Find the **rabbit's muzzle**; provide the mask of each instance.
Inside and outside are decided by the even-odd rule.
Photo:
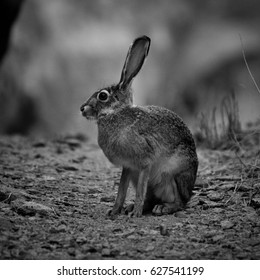
[[[86,106],[88,105],[84,104],[80,107],[80,110],[84,116],[85,109],[86,111]]]
[[[91,106],[84,104],[80,107],[80,111],[81,111],[83,116],[86,116],[88,110],[89,110],[88,106],[89,107]]]
[[[95,117],[95,113],[93,109],[89,104],[88,106],[85,102],[80,108],[80,110],[82,113],[82,115],[88,119],[93,119],[91,118]]]

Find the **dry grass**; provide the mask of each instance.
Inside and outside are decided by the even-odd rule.
[[[234,90],[228,96],[224,97],[219,107],[215,107],[209,112],[202,112],[200,117],[199,124],[199,130],[195,135],[198,144],[208,148],[215,149],[222,149],[235,147],[237,151],[238,150],[243,150],[243,146],[260,147],[260,119],[254,124],[248,127],[247,131],[242,131],[240,122],[239,117],[239,111],[237,99]],[[252,81],[258,93],[260,94],[260,89],[250,69],[249,65],[247,61],[244,47],[243,42],[241,35],[239,35],[240,38],[242,54],[245,65]],[[259,157],[259,150],[258,155]]]
[[[239,118],[239,113],[238,104],[235,93],[231,92],[228,96],[224,97],[219,106],[214,106],[212,110],[207,112],[202,112],[199,119],[199,129],[195,135],[195,137],[197,140],[198,144],[204,147],[214,149],[218,149],[231,148],[234,144],[239,142],[241,133],[242,132],[241,125]]]

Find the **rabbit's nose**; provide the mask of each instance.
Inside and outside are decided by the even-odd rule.
[[[80,111],[83,112],[84,112],[86,105],[87,104],[84,104],[80,107]]]
[[[86,116],[87,112],[86,114],[87,110],[87,107],[89,107],[85,104],[83,104],[80,108],[81,112],[83,116]]]
[[[86,104],[83,104],[80,108],[81,111],[83,116],[87,117],[88,116],[92,115],[93,111],[92,113],[92,109],[91,106],[85,103]]]

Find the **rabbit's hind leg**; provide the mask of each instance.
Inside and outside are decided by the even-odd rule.
[[[175,176],[175,180],[176,182],[178,191],[182,201],[185,204],[189,201],[193,193],[193,190],[196,178],[196,174],[197,170],[196,167],[190,167],[189,169],[180,173]]]
[[[171,214],[177,211],[182,209],[184,205],[180,196],[177,184],[173,175],[167,174],[163,174],[161,182],[157,185],[155,186],[154,190],[155,196],[161,201],[152,208],[152,213],[156,215],[160,215]]]

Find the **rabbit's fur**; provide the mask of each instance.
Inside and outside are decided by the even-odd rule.
[[[195,144],[190,131],[180,117],[168,109],[155,106],[136,106],[132,104],[131,82],[140,70],[149,51],[150,41],[148,37],[144,36],[136,39],[130,47],[126,59],[122,72],[120,82],[116,85],[102,89],[93,94],[81,107],[82,114],[88,119],[96,119],[98,127],[98,143],[106,156],[113,164],[123,167],[116,201],[112,209],[107,214],[116,215],[124,210],[132,216],[140,216],[145,212],[152,211],[156,215],[170,214],[183,208],[191,197],[196,177],[198,162]],[[123,208],[127,190],[130,183],[136,188],[136,197],[134,205]]]

